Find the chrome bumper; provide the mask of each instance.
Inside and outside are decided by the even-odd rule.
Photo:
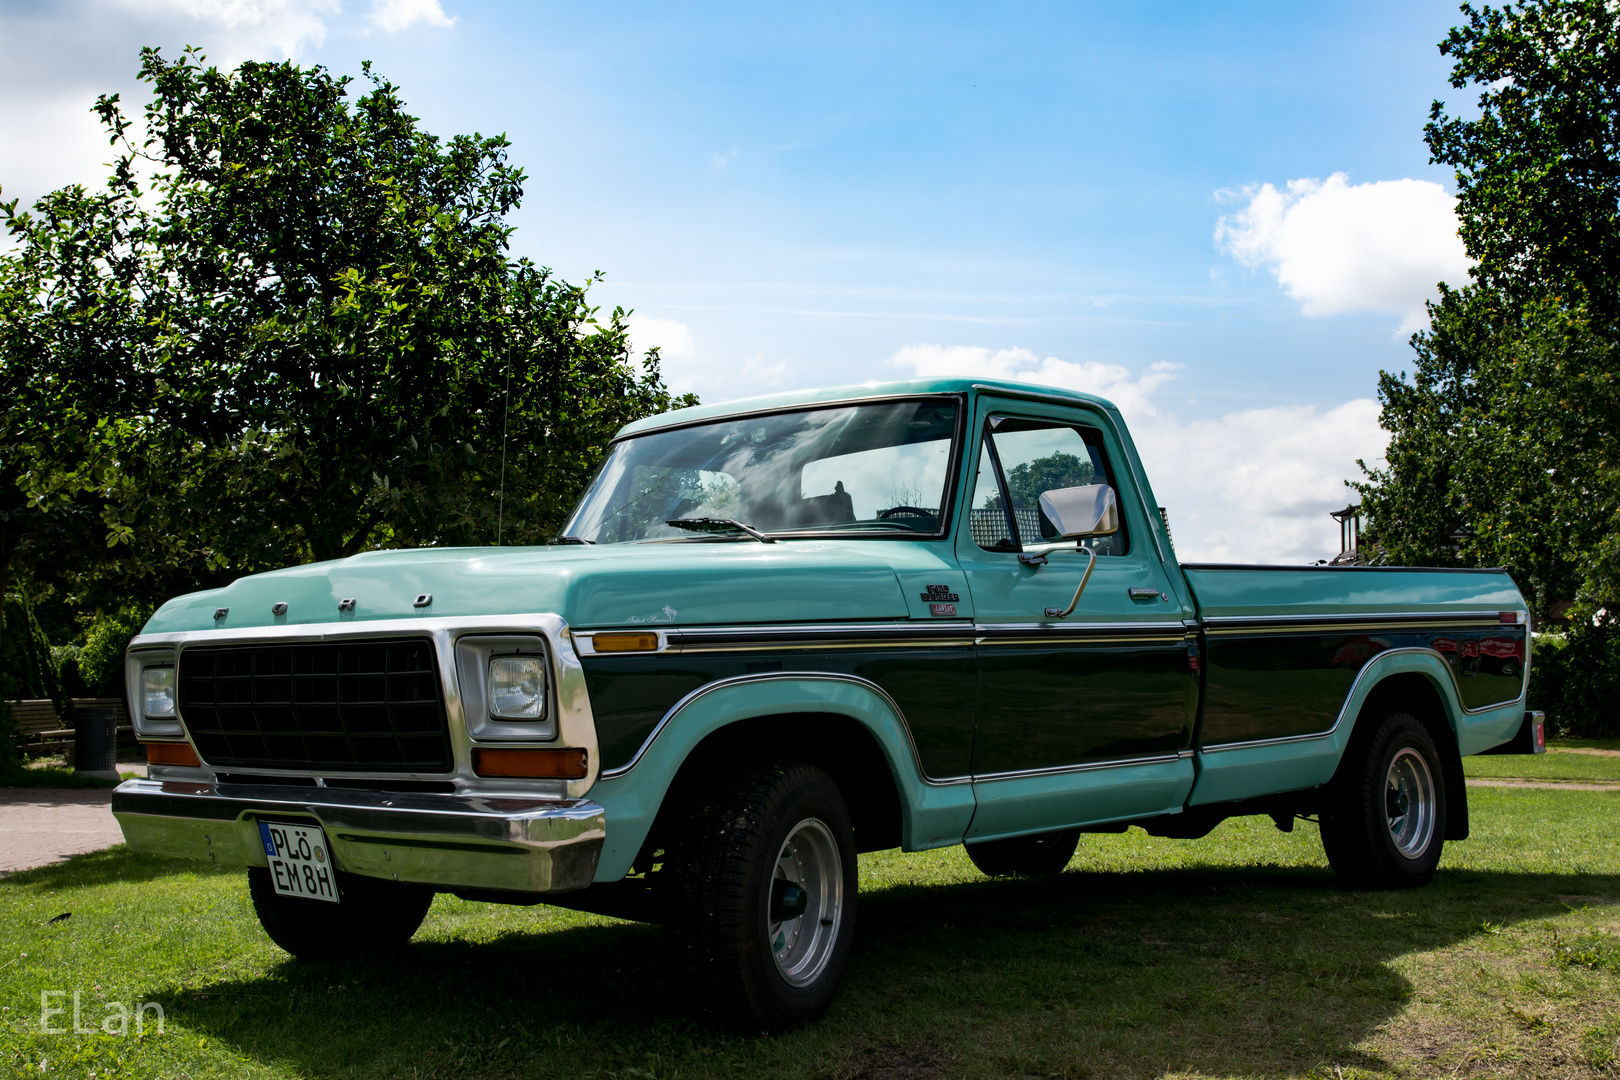
[[[257,825],[258,819],[318,823],[324,830],[339,869],[362,875],[432,885],[444,889],[476,888],[541,893],[572,891],[590,885],[605,838],[605,811],[592,801],[395,793],[348,789],[136,780],[125,782],[112,792],[112,810],[131,849],[155,854],[250,866],[268,866]]]

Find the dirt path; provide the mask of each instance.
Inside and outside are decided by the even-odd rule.
[[[1539,780],[1512,778],[1468,778],[1466,782],[1469,787],[1506,787],[1560,790],[1607,791],[1620,791],[1620,781],[1573,781]]]
[[[111,789],[0,788],[0,874],[36,867],[123,842],[122,832],[110,811]]]
[[[1620,750],[1599,748],[1561,747],[1547,747],[1547,753],[1564,753],[1608,757],[1620,757]]]

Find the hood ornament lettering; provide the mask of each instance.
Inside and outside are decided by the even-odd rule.
[[[275,602],[270,609],[273,616],[281,616],[286,614],[288,609],[288,604],[285,602]]]
[[[430,606],[433,598],[431,593],[423,593],[416,596],[413,606],[417,608],[422,608]]]
[[[341,612],[351,612],[355,610],[356,602],[356,598],[343,598],[339,600],[338,609]]]

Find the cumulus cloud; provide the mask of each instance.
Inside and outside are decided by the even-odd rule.
[[[1370,399],[1356,399],[1324,412],[1307,405],[1246,410],[1211,419],[1181,421],[1153,397],[1174,375],[1174,365],[1157,364],[1140,373],[1107,363],[1065,361],[1018,348],[997,350],[967,346],[911,345],[896,351],[887,364],[918,375],[1014,379],[1097,394],[1117,403],[1129,424],[1158,502],[1167,508],[1179,558],[1184,561],[1307,563],[1337,552],[1338,528],[1327,515],[1351,500],[1343,481],[1358,477],[1357,458],[1378,465],[1389,437],[1378,425],[1379,405]]]
[[[633,352],[643,354],[657,347],[663,360],[691,361],[695,354],[695,347],[688,326],[675,320],[653,318],[633,313],[627,320],[628,334]]]
[[[455,19],[447,16],[438,0],[374,0],[369,18],[375,27],[389,33],[399,32],[419,23],[441,28],[448,28],[454,25]]]
[[[1407,179],[1351,185],[1344,173],[1335,173],[1327,179],[1292,179],[1282,191],[1269,183],[1241,192],[1249,201],[1243,209],[1219,219],[1215,232],[1216,246],[1250,268],[1267,267],[1288,295],[1301,303],[1304,315],[1311,317],[1365,311],[1399,315],[1403,334],[1426,326],[1425,301],[1436,296],[1436,282],[1465,283],[1470,264],[1457,233],[1455,201],[1438,183]]]

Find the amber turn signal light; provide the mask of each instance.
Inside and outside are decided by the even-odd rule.
[[[657,633],[637,632],[625,632],[623,633],[598,633],[593,636],[593,649],[598,653],[639,652],[656,652],[658,648],[658,637]]]
[[[146,742],[147,764],[197,767],[201,764],[197,755],[191,746],[184,742]]]
[[[584,779],[587,774],[587,751],[578,748],[544,749],[515,748],[511,749],[474,748],[472,752],[473,769],[477,776],[489,778],[539,778],[573,780]]]

